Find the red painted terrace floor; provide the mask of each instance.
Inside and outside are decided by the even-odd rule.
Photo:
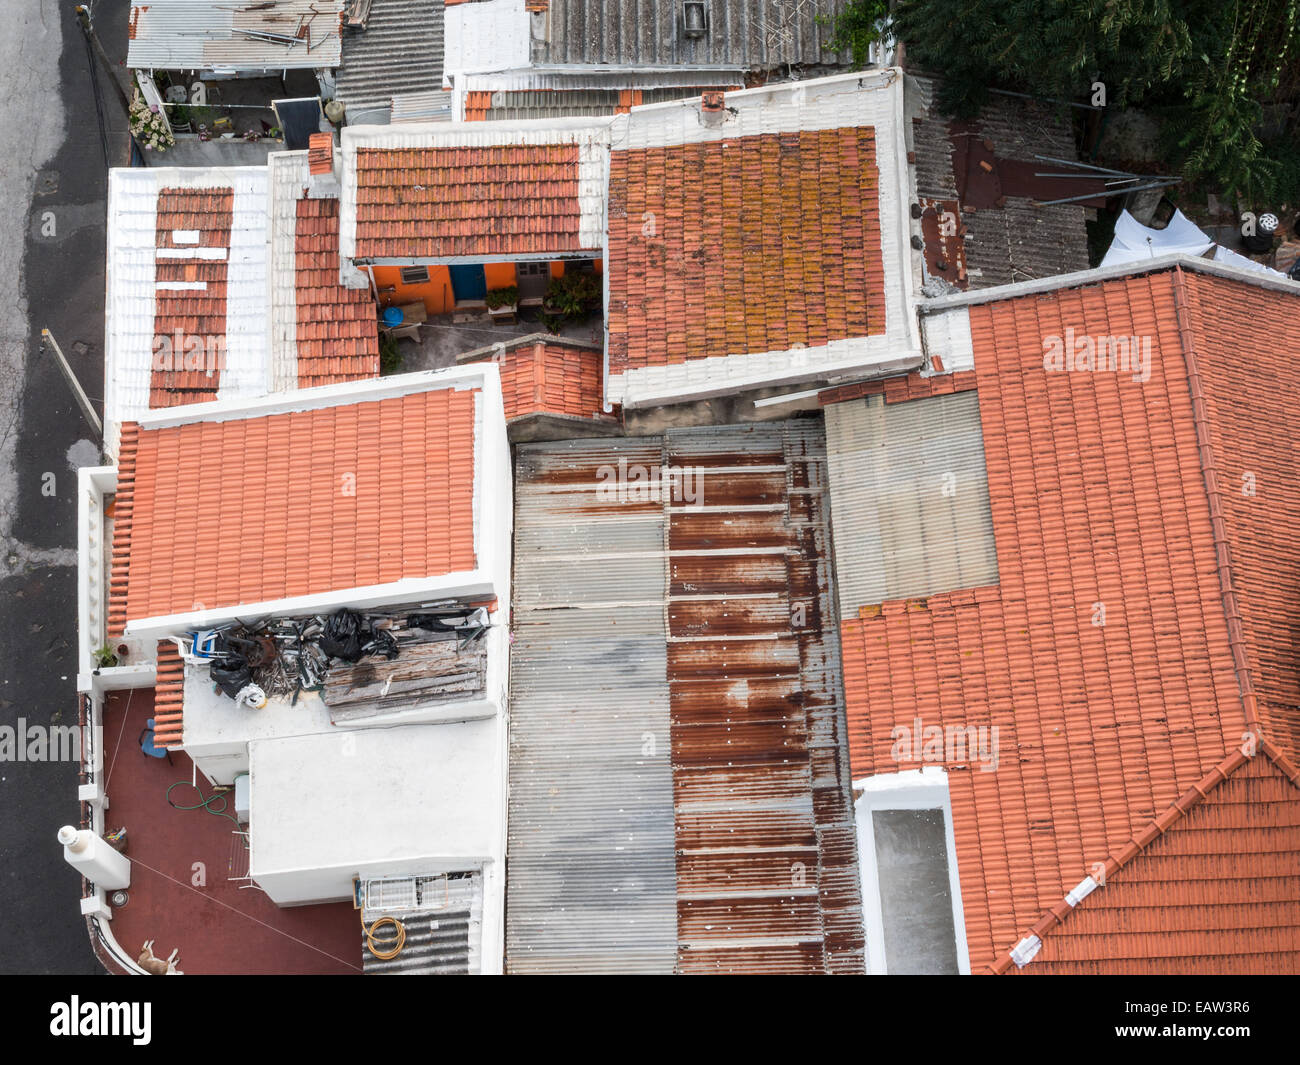
[[[154,940],[154,954],[163,958],[179,946],[178,968],[186,974],[340,974],[362,972],[361,928],[357,913],[349,902],[281,909],[248,881],[229,881],[233,857],[239,861],[235,822],[202,809],[186,811],[171,808],[165,796],[170,783],[185,781],[171,793],[179,806],[201,802],[190,783],[193,771],[188,755],[171,751],[171,762],[143,755],[137,739],[152,713],[153,689],[112,694],[105,708],[104,737],[107,764],[106,789],[110,803],[106,821],[111,829],[126,826],[132,873],[128,904],[115,910],[110,928],[122,949],[135,956],[145,940]],[[196,862],[205,864],[206,885],[193,886]],[[198,775],[203,799],[213,792],[202,775]],[[228,806],[233,816],[233,792]]]

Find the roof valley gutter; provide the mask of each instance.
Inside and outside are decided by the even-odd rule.
[[[1194,341],[1186,279],[1181,267],[1175,267],[1173,274],[1173,290],[1176,320],[1186,367],[1199,455],[1209,506],[1222,604],[1229,636],[1229,642],[1247,727],[1258,736],[1260,723],[1256,695],[1253,689],[1241,615],[1234,582],[1231,549],[1224,512],[1224,503],[1211,441],[1205,393]]]

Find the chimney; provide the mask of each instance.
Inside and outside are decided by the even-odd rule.
[[[329,174],[333,172],[334,154],[334,147],[333,134],[329,132],[319,132],[310,134],[308,156],[310,174],[315,175]]]
[[[716,128],[722,125],[726,118],[725,95],[723,91],[707,91],[702,94],[701,103],[701,120],[703,125]]]

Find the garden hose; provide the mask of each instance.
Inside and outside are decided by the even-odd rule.
[[[185,811],[203,809],[212,814],[225,817],[234,823],[238,832],[243,836],[246,848],[248,841],[242,826],[235,816],[226,811],[228,804],[226,795],[221,793],[215,793],[203,800],[201,792],[196,785],[189,781],[182,780],[174,783],[168,787],[166,794],[166,800],[172,808]],[[181,805],[174,802],[171,798],[171,793],[177,786],[187,786],[194,787],[203,801],[194,805]],[[212,805],[219,801],[220,807]]]
[[[377,960],[386,961],[396,958],[404,948],[406,936],[405,926],[402,922],[391,916],[377,918],[370,926],[365,925],[364,917],[360,918],[369,951]],[[395,929],[395,936],[378,941],[384,946],[377,945],[375,936],[378,929],[390,925]]]

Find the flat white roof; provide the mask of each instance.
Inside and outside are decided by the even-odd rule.
[[[480,721],[347,731],[253,741],[250,745],[252,844],[252,876],[333,869],[408,872],[417,868],[467,868],[501,854],[502,802],[500,718]]]

